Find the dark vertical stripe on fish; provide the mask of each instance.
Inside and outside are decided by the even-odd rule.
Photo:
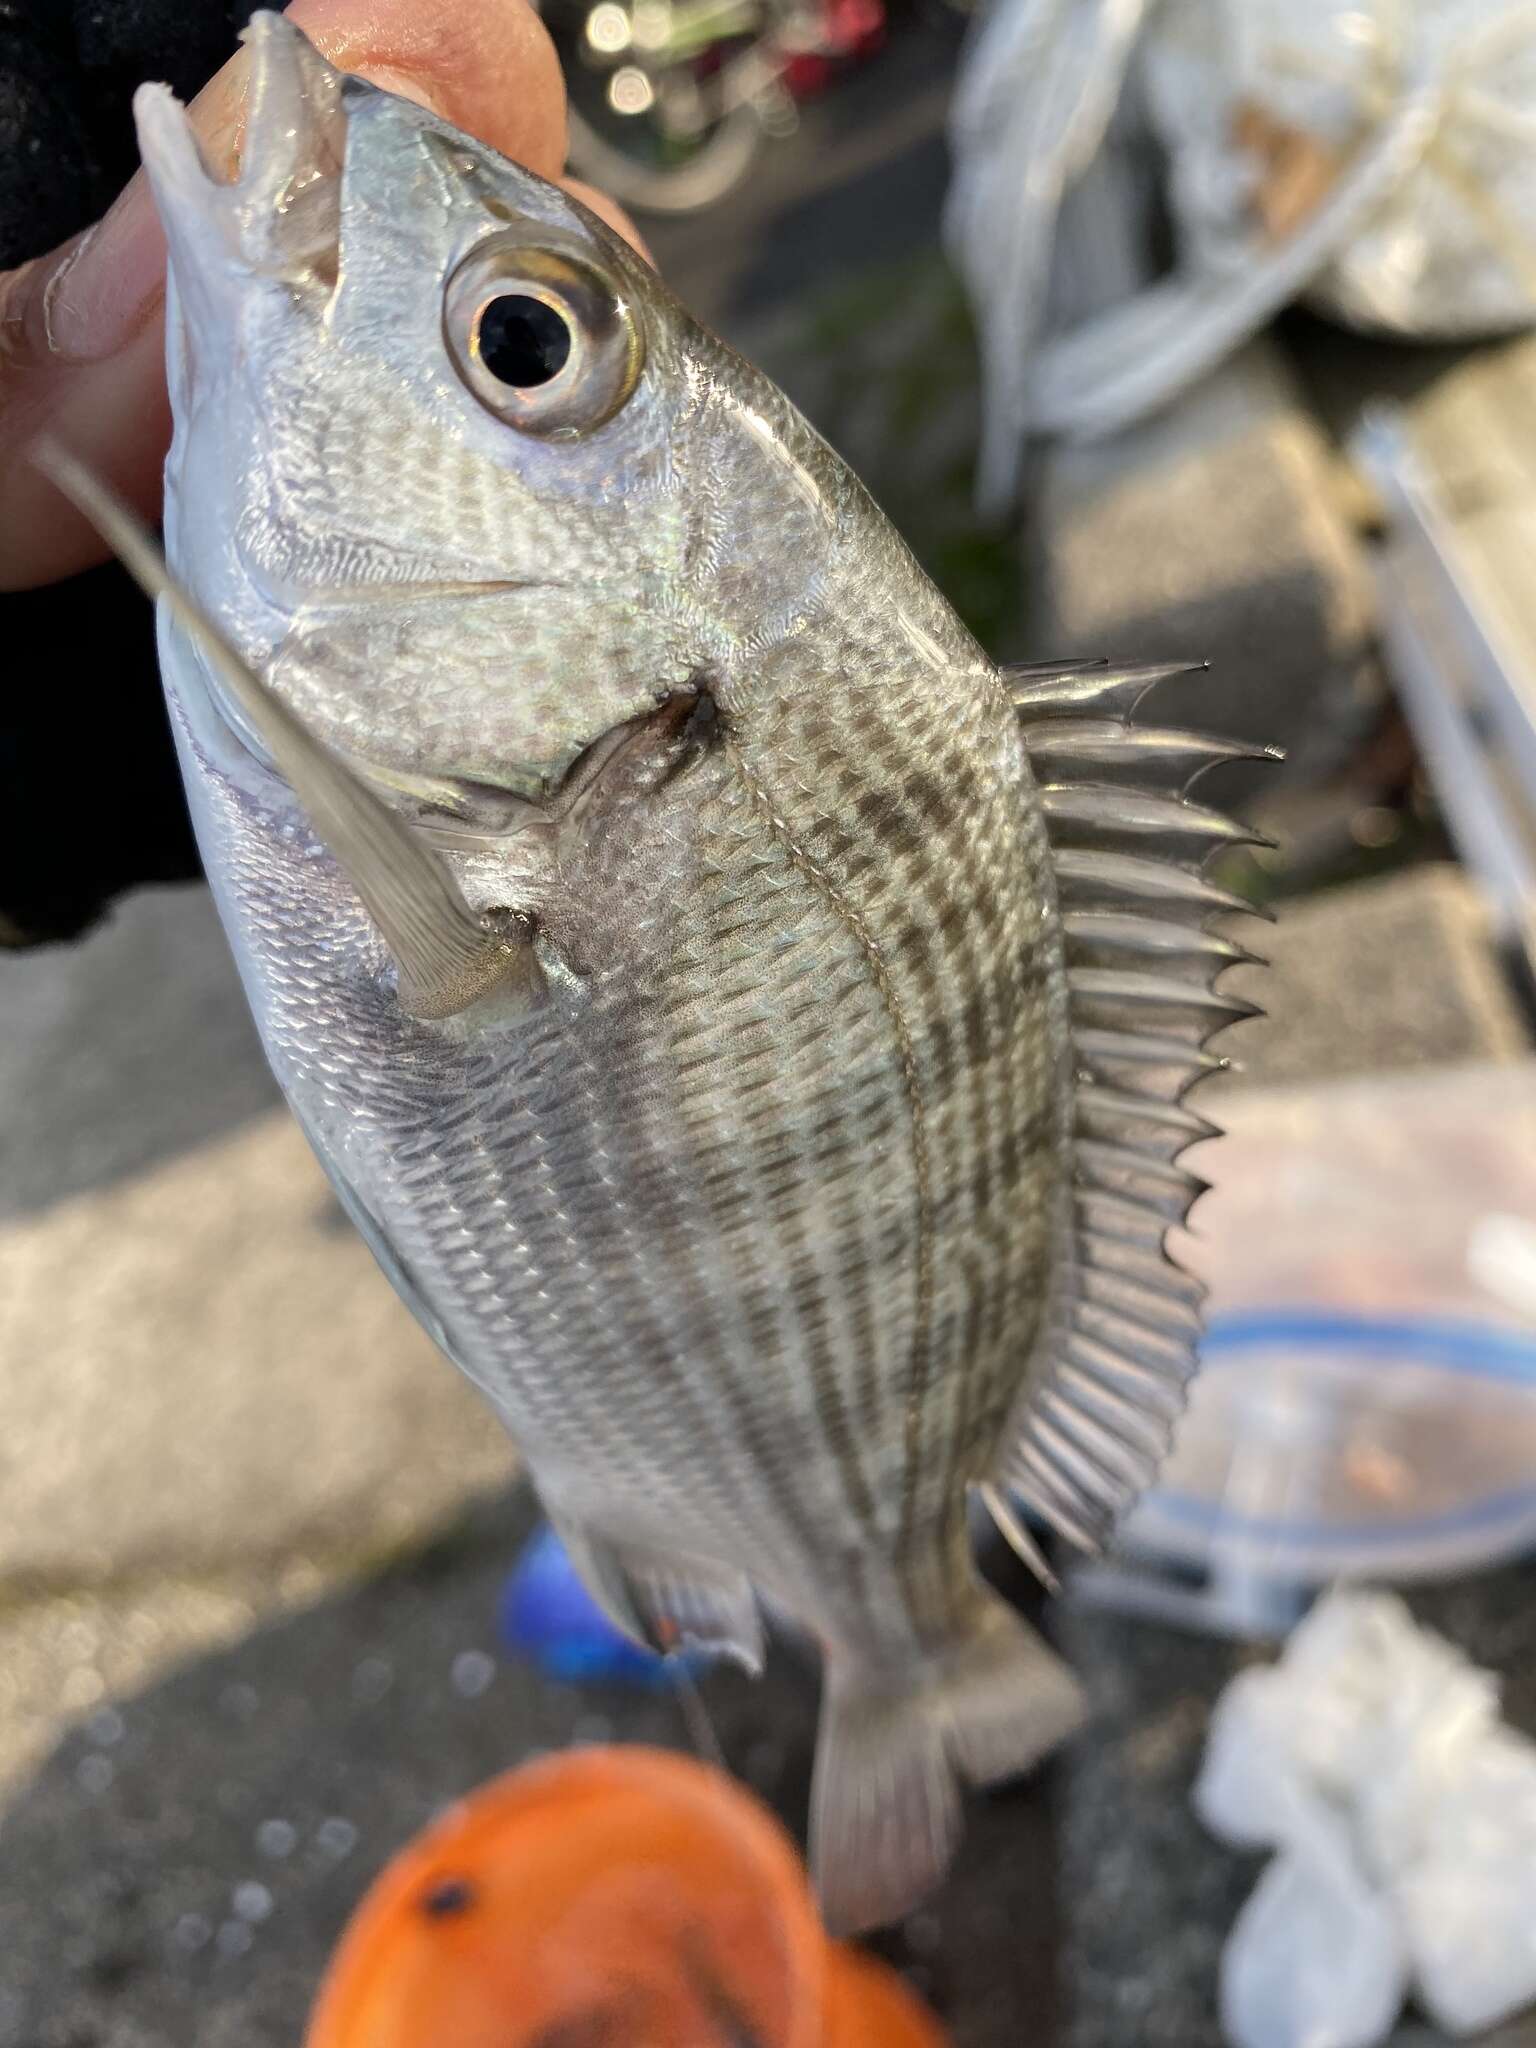
[[[902,1006],[881,952],[859,911],[797,838],[735,744],[727,738],[726,749],[744,787],[792,866],[812,885],[861,949],[895,1034],[909,1107],[917,1207],[913,1342],[906,1416],[903,1529],[911,1513],[905,1498],[921,1439],[921,1407],[929,1345],[933,1286],[931,1196],[927,1135],[914,1046]],[[874,1504],[851,1435],[841,1389],[833,1376],[824,1375],[815,1386],[817,1409],[842,1474],[858,1528],[871,1532],[876,1526]]]
[[[948,755],[943,762],[951,795],[942,817],[933,796],[940,783],[931,774],[922,778],[928,797],[925,814],[934,831],[923,836],[907,831],[902,871],[912,900],[910,969],[917,977],[930,1009],[929,1046],[939,1059],[933,1082],[938,1100],[951,1095],[941,1082],[964,1075],[967,1084],[957,1097],[970,1108],[963,1137],[955,1133],[949,1200],[968,1199],[975,1213],[968,1220],[972,1228],[987,1229],[987,1202],[995,1193],[997,1174],[990,1154],[999,1143],[1015,1098],[1016,1005],[1006,999],[1017,972],[1016,945],[1004,942],[1001,971],[987,972],[988,938],[997,924],[1016,921],[997,897],[983,893],[972,917],[944,919],[950,900],[928,852],[928,839],[939,836],[952,858],[959,856],[950,842],[960,833],[969,835],[964,850],[975,861],[978,817],[965,800],[967,759]],[[909,1466],[902,1555],[909,1556],[921,1521],[917,1499],[926,1476],[940,1485],[936,1500],[950,1498],[967,1451],[972,1409],[978,1402],[979,1360],[970,1357],[955,1407],[936,1416],[937,1441],[927,1442],[920,1414],[915,1425],[916,1460]],[[1005,1252],[982,1280],[968,1274],[968,1289],[981,1285],[985,1325],[997,1324],[1010,1291],[1010,1261]],[[878,725],[866,734],[889,775],[911,770],[894,731]],[[936,943],[942,954],[942,972],[935,968],[931,950]],[[981,1325],[967,1310],[967,1325],[973,1336]],[[1008,714],[1000,699],[992,709],[999,719]],[[956,1006],[946,1016],[946,994]]]

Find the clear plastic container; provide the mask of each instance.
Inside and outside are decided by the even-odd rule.
[[[1208,1563],[1213,1546],[1242,1545],[1255,1566],[1313,1583],[1341,1576],[1414,1577],[1476,1567],[1536,1544],[1536,1337],[1477,1323],[1295,1311],[1226,1316],[1214,1325],[1206,1346],[1202,1381],[1158,1487],[1126,1526],[1127,1541],[1191,1563]]]
[[[1231,1093],[1219,1107],[1229,1135],[1189,1159],[1216,1182],[1176,1250],[1211,1286],[1211,1329],[1189,1407],[1158,1485],[1123,1525],[1120,1568],[1079,1575],[1080,1590],[1103,1601],[1242,1632],[1280,1633],[1315,1586],[1343,1576],[1387,1580],[1466,1572],[1536,1547],[1536,1062],[1497,1067],[1435,1070],[1306,1089]]]

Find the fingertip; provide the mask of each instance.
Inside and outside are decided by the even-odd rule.
[[[612,198],[581,180],[561,175],[553,180],[629,243],[653,268],[657,267],[653,255],[637,227],[629,216]]]
[[[548,30],[528,0],[370,0],[294,0],[287,12],[331,62],[414,99],[543,177],[556,178],[565,164],[566,108],[563,74]]]

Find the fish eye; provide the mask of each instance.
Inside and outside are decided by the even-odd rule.
[[[450,276],[444,297],[444,333],[458,377],[489,412],[521,431],[538,437],[587,433],[614,416],[635,389],[645,349],[636,314],[622,285],[585,255],[498,238],[475,248]]]

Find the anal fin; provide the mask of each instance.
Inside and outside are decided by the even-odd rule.
[[[546,1506],[549,1519],[584,1583],[616,1627],[642,1647],[662,1656],[691,1649],[733,1660],[756,1677],[764,1664],[763,1628],[756,1599],[745,1573],[647,1547],[616,1543],[578,1519]]]

